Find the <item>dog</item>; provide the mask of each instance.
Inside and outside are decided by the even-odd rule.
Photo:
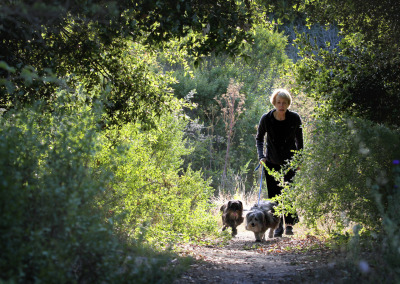
[[[223,226],[222,231],[223,231],[229,227],[233,228],[232,229],[232,236],[236,236],[237,234],[237,226],[238,226],[243,223],[244,220],[243,215],[243,205],[241,201],[239,200],[230,200],[220,207],[220,211],[222,211],[222,218]]]
[[[262,201],[259,205],[255,204],[246,215],[246,222],[245,229],[254,232],[255,238],[256,238],[256,242],[260,242],[265,240],[265,232],[270,228],[269,235],[269,239],[273,237],[274,230],[278,227],[280,222],[280,218],[274,215],[274,208],[278,204],[273,202],[267,201]]]

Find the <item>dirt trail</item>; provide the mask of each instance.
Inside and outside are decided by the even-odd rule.
[[[248,284],[257,283],[323,283],[332,282],[327,279],[323,280],[321,276],[324,270],[334,268],[335,264],[332,260],[332,252],[322,247],[323,245],[317,239],[310,240],[304,239],[294,236],[279,238],[268,239],[262,243],[256,243],[253,233],[245,230],[242,225],[238,229],[238,235],[234,238],[224,247],[212,246],[188,246],[184,248],[188,254],[200,260],[192,265],[190,269],[181,278],[174,282],[175,284],[192,283],[244,283]],[[296,249],[289,249],[296,246]]]

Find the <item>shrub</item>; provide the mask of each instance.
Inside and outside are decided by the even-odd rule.
[[[400,185],[400,170],[399,159],[392,160],[392,165],[387,174],[387,182],[382,183],[382,180],[376,180],[372,183],[372,187],[380,216],[382,217],[382,224],[381,245],[377,246],[376,250],[383,255],[383,264],[381,269],[383,273],[385,282],[381,277],[382,282],[392,283],[400,281],[400,253],[399,249],[400,245],[400,238],[399,234],[400,228],[400,221],[398,217],[398,213],[400,209],[400,193],[399,189]],[[396,157],[400,157],[398,152]]]
[[[55,107],[50,114],[40,103],[34,107],[7,113],[0,118],[0,201],[1,214],[0,223],[0,281],[24,283],[40,282],[49,283],[124,283],[146,283],[160,281],[171,276],[168,271],[158,269],[167,265],[168,257],[158,257],[151,261],[138,261],[139,246],[133,246],[131,242],[123,241],[123,235],[116,235],[111,222],[104,222],[105,213],[96,204],[106,183],[110,181],[111,175],[105,171],[93,173],[93,156],[100,148],[96,126],[97,117],[92,110],[73,103],[65,93],[59,93],[55,98]],[[146,251],[147,259],[152,259],[150,252]]]
[[[162,116],[157,125],[157,129],[142,131],[140,124],[128,124],[120,129],[111,130],[104,135],[115,139],[104,139],[108,143],[98,155],[99,169],[108,169],[113,172],[114,178],[109,184],[100,203],[103,208],[111,213],[110,220],[117,223],[120,230],[125,230],[132,238],[141,239],[153,245],[164,247],[177,242],[197,239],[205,233],[217,232],[217,223],[210,211],[209,199],[213,193],[208,181],[204,180],[200,171],[192,171],[189,166],[185,171],[182,166],[183,162],[182,156],[189,153],[183,140],[183,130],[186,123],[175,114]]]
[[[276,178],[281,179],[286,168],[300,168],[292,184],[284,184],[283,194],[278,199],[281,204],[281,210],[289,211],[296,210],[307,225],[315,227],[320,223],[322,228],[335,235],[335,241],[349,225],[353,226],[351,239],[348,230],[343,236],[348,242],[348,266],[363,263],[365,276],[382,283],[391,283],[400,281],[400,262],[399,239],[400,223],[398,213],[400,209],[400,193],[398,189],[400,184],[400,135],[399,131],[361,119],[351,118],[336,120],[318,120],[310,136],[305,138],[307,142],[303,151],[280,173],[274,172]],[[372,245],[366,250],[373,253],[373,258],[362,259],[365,255],[360,253],[367,243]],[[355,276],[359,275],[359,269],[354,266]],[[287,206],[290,202],[294,207]],[[376,267],[372,272],[370,267]]]
[[[386,188],[393,188],[394,178],[391,168],[392,161],[396,159],[399,155],[400,136],[398,132],[381,125],[376,125],[367,120],[354,119],[328,120],[321,120],[317,123],[314,131],[305,146],[302,156],[301,169],[296,176],[293,190],[291,191],[292,199],[306,221],[313,224],[318,220],[327,221],[334,220],[337,228],[343,227],[348,221],[352,221],[370,229],[380,229],[382,214],[377,208],[375,196],[378,194],[381,198],[382,205],[387,211],[391,192]]]

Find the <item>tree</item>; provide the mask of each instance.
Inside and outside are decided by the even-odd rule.
[[[191,164],[194,169],[203,169],[207,176],[221,176],[225,165],[226,133],[222,120],[218,123],[215,119],[213,109],[220,109],[215,100],[216,94],[225,94],[231,77],[237,82],[243,82],[241,92],[246,94],[245,108],[235,124],[235,134],[230,142],[228,175],[236,175],[249,160],[256,162],[257,156],[254,145],[254,136],[260,115],[266,111],[266,101],[272,91],[277,85],[277,80],[284,69],[292,64],[285,53],[287,40],[284,34],[276,31],[275,25],[267,24],[253,26],[250,32],[254,38],[254,42],[247,45],[243,52],[249,57],[232,59],[224,55],[206,57],[197,68],[191,68],[188,73],[183,67],[174,67],[178,83],[173,85],[175,95],[179,98],[185,98],[192,90],[196,91],[190,101],[197,104],[197,107],[186,112],[191,118],[196,120],[205,127],[200,129],[198,135],[192,136],[193,132],[187,130],[188,142],[197,149],[186,158],[186,165]],[[250,171],[246,176],[246,190],[251,188],[254,174]],[[217,187],[221,184],[219,180],[213,179],[213,186]],[[282,80],[279,85],[285,84],[290,80]],[[228,189],[226,182],[224,189]],[[192,60],[188,60],[189,65]]]
[[[371,0],[363,1],[358,0],[328,1],[323,0],[314,2],[300,1],[299,9],[307,14],[309,24],[318,23],[339,26],[342,39],[338,48],[329,51],[320,47],[311,46],[304,37],[299,39],[298,43],[303,46],[301,55],[304,58],[297,63],[297,82],[305,92],[316,99],[320,106],[320,113],[329,116],[345,113],[369,119],[379,123],[383,122],[392,125],[399,125],[400,112],[391,106],[400,104],[400,54],[398,50],[398,44],[400,37],[399,20],[400,7],[390,0],[376,1]]]
[[[391,106],[400,103],[400,72],[398,67],[400,62],[400,54],[398,50],[398,44],[400,37],[400,6],[392,0],[377,1],[373,0],[318,0],[314,1],[298,0],[259,0],[260,4],[270,9],[269,13],[272,17],[279,18],[278,22],[289,22],[298,19],[305,22],[309,27],[321,25],[328,27],[338,27],[342,43],[336,48],[332,48],[329,43],[321,45],[312,44],[315,40],[304,33],[297,39],[296,44],[302,49],[300,55],[303,59],[298,61],[297,68],[296,82],[299,86],[297,92],[303,91],[318,102],[318,113],[326,117],[334,116],[339,113],[353,115],[397,126],[400,119],[400,112]]]
[[[215,97],[215,99],[218,103],[221,109],[223,115],[223,119],[225,126],[227,141],[224,169],[222,179],[222,187],[224,187],[224,183],[226,178],[227,168],[229,161],[229,154],[231,142],[233,138],[235,131],[235,126],[241,113],[242,113],[244,109],[243,107],[245,100],[245,94],[240,94],[240,90],[244,83],[235,83],[232,78],[227,89],[227,93],[222,95],[221,98]]]
[[[181,44],[180,48],[185,48],[196,58],[211,52],[234,54],[240,53],[239,47],[246,41],[251,41],[251,36],[246,31],[252,24],[252,8],[248,1],[198,1],[194,0],[150,1],[146,0],[136,1],[55,1],[7,1],[0,3],[0,17],[2,24],[0,28],[1,43],[0,68],[0,106],[9,109],[20,103],[30,103],[38,98],[51,102],[55,89],[84,87],[93,97],[87,99],[89,104],[94,100],[99,99],[104,103],[106,110],[105,121],[117,124],[134,120],[147,121],[149,110],[159,115],[168,108],[172,91],[165,86],[172,83],[168,80],[149,87],[148,75],[152,73],[147,64],[141,64],[140,57],[130,51],[131,43],[141,42],[149,50],[156,47],[163,47],[173,38],[186,38]]]

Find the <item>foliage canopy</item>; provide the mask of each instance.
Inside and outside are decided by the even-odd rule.
[[[150,71],[147,63],[141,61],[138,54],[127,53],[132,42],[141,43],[151,52],[151,47],[163,47],[170,39],[187,37],[181,44],[180,49],[185,49],[196,58],[211,52],[233,54],[239,53],[239,47],[246,41],[251,41],[251,36],[245,31],[252,25],[251,8],[248,1],[76,1],[6,1],[0,3],[0,17],[2,24],[0,28],[0,59],[1,63],[0,70],[0,103],[3,108],[9,109],[19,103],[30,103],[37,99],[43,99],[50,102],[55,90],[60,87],[69,88],[84,87],[91,97],[87,98],[88,105],[95,99],[102,100],[106,109],[105,123],[119,124],[137,120],[152,123],[147,116],[149,111],[159,115],[165,110],[170,110],[171,91],[167,86],[170,82],[168,77],[149,78]]]
[[[392,0],[376,1],[370,0],[364,1],[354,0],[334,1],[321,0],[317,1],[286,1],[290,6],[295,7],[296,11],[287,9],[287,14],[300,12],[306,14],[308,24],[335,25],[339,27],[342,39],[339,45],[334,48],[329,48],[329,42],[322,46],[312,45],[310,39],[304,34],[297,39],[297,43],[301,49],[302,60],[298,62],[296,70],[296,80],[300,89],[315,99],[319,105],[320,114],[328,116],[339,116],[343,114],[354,115],[375,121],[394,125],[398,125],[400,115],[399,110],[391,106],[400,104],[400,71],[398,67],[400,60],[400,56],[398,43],[400,37],[399,20],[400,8]]]

